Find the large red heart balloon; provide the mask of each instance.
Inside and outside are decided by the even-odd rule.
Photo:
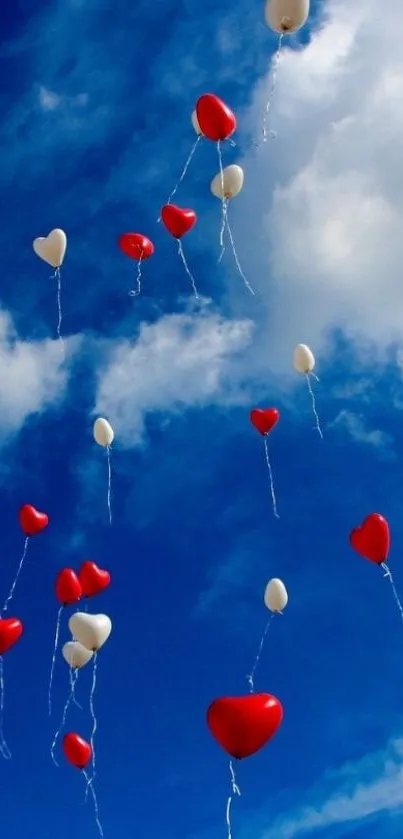
[[[32,505],[26,504],[19,509],[19,519],[21,527],[26,536],[32,536],[40,532],[46,528],[49,522],[48,516],[44,513],[37,511]]]
[[[174,238],[179,239],[193,227],[197,220],[196,213],[191,209],[184,209],[172,204],[166,204],[161,211],[161,218],[166,228]]]
[[[250,412],[250,419],[252,424],[264,437],[272,430],[279,420],[280,416],[280,412],[275,408],[270,408],[266,409],[255,409]]]
[[[198,100],[196,104],[196,113],[198,124],[203,135],[209,139],[216,142],[227,139],[233,134],[236,129],[237,124],[235,115],[231,110],[220,98],[213,94],[204,94]]]
[[[207,723],[211,732],[220,745],[234,758],[241,759],[250,756],[259,750],[271,739],[278,729],[282,721],[283,711],[281,703],[272,695],[266,693],[262,694],[252,694],[234,698],[228,697],[218,699],[212,702],[207,712]]]
[[[388,522],[382,515],[375,513],[371,513],[364,521],[362,525],[352,530],[350,534],[350,544],[358,553],[367,559],[377,564],[381,564],[387,561],[390,547],[390,534]]]
[[[57,598],[64,607],[78,602],[83,594],[81,584],[74,570],[70,568],[64,568],[57,575],[55,583],[55,592]]]
[[[110,585],[111,576],[109,572],[101,569],[93,561],[85,561],[81,567],[78,575],[82,590],[84,596],[89,597],[96,595],[106,589]]]
[[[118,243],[121,250],[129,257],[138,261],[148,259],[154,252],[154,245],[151,240],[142,234],[138,233],[125,233],[120,236]]]
[[[13,618],[9,618],[7,619],[0,619],[0,655],[2,655],[15,645],[23,633],[23,626],[20,620]]]
[[[69,762],[78,769],[84,769],[91,759],[92,757],[92,750],[91,745],[78,734],[72,732],[65,735],[62,742],[64,754]]]

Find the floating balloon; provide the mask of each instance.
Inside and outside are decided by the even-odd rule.
[[[11,601],[27,554],[29,538],[39,533],[47,527],[49,520],[47,515],[38,511],[31,505],[25,504],[19,509],[19,519],[20,525],[26,537],[25,539],[23,553],[13,582],[8,595],[4,603],[2,611],[6,612]]]
[[[197,219],[196,213],[191,209],[185,208],[181,208],[173,204],[169,203],[162,207],[160,216],[164,225],[173,238],[177,239],[178,245],[178,251],[186,272],[191,281],[193,290],[196,298],[198,298],[198,294],[194,278],[188,266],[184,253],[181,241],[182,237],[193,228],[196,223]]]
[[[252,424],[264,438],[264,444],[266,463],[268,469],[273,510],[275,517],[279,518],[277,507],[273,476],[268,446],[267,437],[279,420],[280,416],[280,412],[275,408],[269,408],[265,409],[255,409],[250,412],[250,419]]]
[[[229,201],[238,195],[242,189],[244,180],[244,174],[242,169],[239,165],[233,164],[223,168],[220,161],[220,170],[215,176],[211,182],[210,186],[212,194],[216,197],[221,200],[222,210],[222,220],[220,234],[220,244],[221,250],[218,262],[220,262],[225,252],[224,236],[227,231],[233,253],[234,259],[239,273],[249,291],[254,294],[253,290],[245,276],[240,264],[236,249],[232,230],[228,218],[228,211]]]
[[[52,691],[54,671],[60,631],[61,615],[64,608],[78,602],[82,596],[82,590],[81,585],[77,576],[73,569],[69,568],[64,568],[58,573],[55,583],[55,594],[61,605],[58,611],[56,625],[53,653],[51,665],[48,695],[48,703],[49,717],[52,713]]]
[[[97,614],[95,615],[82,612],[76,612],[69,618],[69,628],[74,638],[80,642],[84,647],[93,652],[98,652],[108,639],[111,633],[112,625],[110,618],[104,614]]]
[[[112,524],[111,495],[111,465],[110,448],[114,439],[114,432],[112,427],[106,419],[101,417],[96,419],[93,428],[93,432],[94,438],[98,445],[105,448],[107,453],[108,473],[107,503],[109,516],[109,523]]]
[[[289,34],[297,32],[307,21],[309,14],[309,0],[266,0],[265,9],[265,19],[267,24],[275,33],[284,34]]]
[[[63,739],[63,750],[67,760],[75,767],[81,770],[85,769],[92,757],[92,752],[90,744],[79,735],[75,733],[67,733]]]
[[[3,716],[4,706],[5,690],[3,664],[3,655],[11,649],[19,640],[23,632],[23,626],[20,620],[16,618],[0,619],[0,753],[3,759],[9,760],[12,756],[9,748],[5,739],[3,728],[4,724]]]
[[[250,756],[260,750],[275,734],[279,728],[283,718],[283,709],[278,699],[268,693],[262,693],[236,697],[227,697],[218,699],[212,702],[207,711],[207,724],[213,736],[224,750],[233,758],[240,760]]]
[[[294,350],[293,359],[293,364],[296,371],[304,375],[306,379],[309,392],[311,399],[312,409],[315,419],[315,426],[319,435],[323,440],[323,434],[320,426],[319,417],[316,408],[315,396],[312,388],[310,379],[313,377],[319,382],[318,378],[313,372],[315,365],[315,358],[310,348],[304,344],[298,344]]]
[[[264,595],[264,601],[267,608],[274,614],[282,613],[287,605],[288,601],[288,594],[284,584],[279,578],[272,578],[269,582],[266,587]]]
[[[202,134],[199,123],[197,117],[196,110],[194,110],[191,115],[191,122],[195,132],[198,137],[202,136]]]
[[[84,597],[90,597],[94,596],[105,590],[110,585],[111,576],[108,571],[100,569],[94,562],[87,561],[82,564],[78,575]]]
[[[390,548],[390,532],[387,520],[381,515],[377,513],[373,513],[366,517],[366,518],[360,526],[352,530],[350,534],[350,544],[353,549],[366,559],[382,568],[385,576],[391,584],[392,592],[400,617],[403,623],[403,607],[393,579],[392,573],[388,567],[387,562]]]
[[[138,233],[125,233],[120,236],[118,244],[123,253],[130,258],[138,262],[136,281],[137,279],[137,290],[132,290],[128,293],[132,296],[138,296],[141,292],[142,267],[142,263],[153,255],[155,249],[152,241],[142,234]]]
[[[196,107],[196,116],[201,133],[208,139],[215,142],[219,142],[228,139],[232,136],[236,129],[237,124],[235,115],[227,105],[216,95],[208,93],[203,95],[197,100]]]
[[[93,657],[94,653],[86,648],[79,641],[70,641],[65,643],[62,649],[63,657],[72,669],[80,669],[86,665]]]
[[[61,334],[62,311],[61,310],[61,278],[60,269],[63,263],[67,247],[67,238],[64,231],[56,228],[51,231],[47,237],[37,237],[33,242],[33,247],[35,254],[56,270],[52,276],[52,278],[57,280],[58,323],[57,328],[57,334],[60,341],[62,341]]]

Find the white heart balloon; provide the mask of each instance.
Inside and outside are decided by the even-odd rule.
[[[288,594],[284,584],[279,578],[274,578],[269,581],[266,587],[264,595],[264,601],[267,608],[271,611],[275,613],[283,612],[288,602]]]
[[[77,612],[69,618],[69,628],[74,638],[88,650],[96,653],[108,639],[112,630],[112,624],[110,618],[104,614],[98,614],[94,615],[81,612]]]
[[[62,649],[62,653],[64,658],[71,668],[78,669],[83,667],[90,661],[93,656],[93,652],[84,647],[82,644],[77,641],[72,641],[65,643]]]
[[[114,439],[114,432],[112,427],[108,421],[104,418],[100,417],[95,422],[93,428],[94,439],[100,446],[105,447],[110,447]]]
[[[222,200],[224,198],[230,199],[238,195],[242,189],[244,181],[244,173],[242,168],[236,164],[231,164],[223,169],[222,172],[218,172],[211,182],[210,187],[214,196]]]
[[[35,254],[54,268],[58,268],[62,265],[65,255],[67,247],[67,237],[63,230],[59,229],[53,229],[48,235],[47,237],[37,237],[33,242],[33,247]]]

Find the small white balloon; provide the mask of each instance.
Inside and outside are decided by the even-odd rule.
[[[285,608],[288,602],[288,596],[286,588],[283,582],[279,578],[274,578],[269,581],[266,587],[264,595],[264,601],[267,608],[274,613],[282,612]]]
[[[49,233],[47,237],[37,237],[33,242],[33,247],[35,254],[54,268],[60,268],[64,259],[67,247],[67,238],[65,232],[60,229],[54,229]]]
[[[191,118],[192,125],[196,134],[199,136],[202,136],[202,132],[197,118],[196,110],[195,109],[192,113]]]
[[[281,34],[290,34],[299,30],[306,22],[308,18],[310,9],[310,4],[309,0],[266,0],[265,11],[265,19],[268,26],[275,32]]]
[[[312,372],[315,366],[315,358],[310,348],[304,344],[298,344],[294,350],[293,359],[293,364],[296,371],[303,374],[308,374]]]
[[[105,447],[110,447],[114,439],[114,432],[112,427],[108,421],[104,418],[98,418],[95,422],[93,428],[93,432],[94,438],[98,445]]]
[[[97,652],[109,638],[112,630],[112,624],[110,618],[104,614],[98,614],[94,615],[81,612],[77,612],[69,618],[69,627],[74,639],[78,641],[88,650],[93,652]]]
[[[71,668],[78,669],[86,665],[93,657],[93,652],[85,647],[79,641],[72,641],[65,643],[62,649],[62,653],[64,658]]]
[[[244,173],[242,168],[236,164],[231,164],[223,169],[223,172],[218,172],[211,182],[210,188],[214,196],[222,200],[224,198],[233,198],[241,192],[244,181]]]

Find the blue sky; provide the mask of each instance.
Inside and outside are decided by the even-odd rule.
[[[255,681],[257,689],[274,693],[284,705],[284,723],[271,745],[238,767],[242,795],[233,808],[233,839],[292,839],[299,835],[375,839],[398,835],[403,804],[401,663],[403,631],[389,585],[377,569],[351,552],[347,534],[372,510],[387,516],[392,530],[391,568],[403,593],[400,459],[403,453],[401,283],[403,209],[400,159],[402,70],[398,3],[393,0],[393,32],[373,0],[335,0],[313,8],[309,26],[283,50],[272,114],[277,139],[256,150],[276,38],[266,29],[260,3],[171,2],[98,4],[84,0],[43,3],[32,0],[3,15],[0,55],[3,76],[0,184],[3,205],[0,340],[2,542],[1,587],[7,593],[24,546],[17,519],[19,505],[30,502],[50,515],[49,529],[33,539],[10,612],[23,620],[26,634],[4,660],[6,684],[5,733],[14,759],[0,763],[3,830],[21,839],[29,835],[65,839],[75,831],[97,836],[90,803],[84,807],[82,777],[62,761],[56,770],[49,749],[68,690],[68,669],[59,656],[54,681],[54,719],[47,719],[47,694],[57,607],[52,588],[57,570],[92,559],[112,573],[112,587],[90,605],[113,618],[113,635],[100,653],[97,693],[97,791],[105,837],[164,835],[208,839],[226,837],[225,806],[229,788],[228,761],[207,732],[204,715],[212,698],[244,692],[266,619],[262,593],[270,577],[282,577],[289,591],[288,611],[272,625]],[[229,210],[241,263],[257,294],[252,299],[235,270],[229,251],[218,267],[220,207],[208,190],[218,166],[215,145],[201,142],[176,202],[196,209],[200,221],[183,244],[204,301],[196,306],[173,241],[156,221],[194,141],[189,118],[198,95],[209,90],[223,97],[238,115],[237,146],[225,148],[225,161],[242,163],[246,186]],[[56,339],[56,290],[47,266],[32,253],[32,239],[56,227],[65,228],[69,245],[62,273],[64,357]],[[273,518],[262,440],[248,423],[251,407],[278,406],[282,418],[269,440],[280,519]],[[307,389],[291,368],[292,349],[302,340],[314,348],[320,382],[314,386],[325,439],[315,435]],[[129,298],[136,271],[116,246],[120,233],[141,231],[155,241],[155,255],[144,265],[142,297]],[[93,420],[99,414],[109,417],[117,435],[112,454],[113,528],[107,526],[107,462],[91,437]],[[79,675],[78,698],[85,710],[73,709],[67,727],[89,738],[91,725],[87,704],[91,675],[89,667]],[[69,639],[65,614],[60,640]]]

